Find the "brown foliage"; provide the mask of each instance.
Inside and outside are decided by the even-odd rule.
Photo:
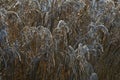
[[[64,0],[62,3],[62,0],[54,0],[51,2],[47,2],[51,0],[1,0],[0,3],[0,80],[99,80],[120,80],[120,66],[119,68],[120,62],[120,22],[120,4],[111,0],[106,1],[102,0]]]

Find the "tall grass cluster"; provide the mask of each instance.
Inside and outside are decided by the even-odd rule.
[[[0,80],[120,80],[120,0],[0,0]]]

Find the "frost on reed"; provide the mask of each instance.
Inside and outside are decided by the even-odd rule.
[[[120,78],[120,47],[120,0],[0,0],[0,80],[119,80]]]

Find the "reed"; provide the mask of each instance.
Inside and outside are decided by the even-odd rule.
[[[113,0],[55,0],[0,0],[0,80],[119,80],[120,78],[120,54],[119,56],[120,50],[120,11],[120,5],[119,1]]]

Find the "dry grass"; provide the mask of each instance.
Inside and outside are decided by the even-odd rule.
[[[92,1],[86,0],[62,0],[51,0],[53,2],[48,2],[49,0],[0,0],[0,80],[99,80],[119,80],[120,78],[120,47],[120,4],[115,1],[109,0],[106,2],[103,0],[90,0]]]

